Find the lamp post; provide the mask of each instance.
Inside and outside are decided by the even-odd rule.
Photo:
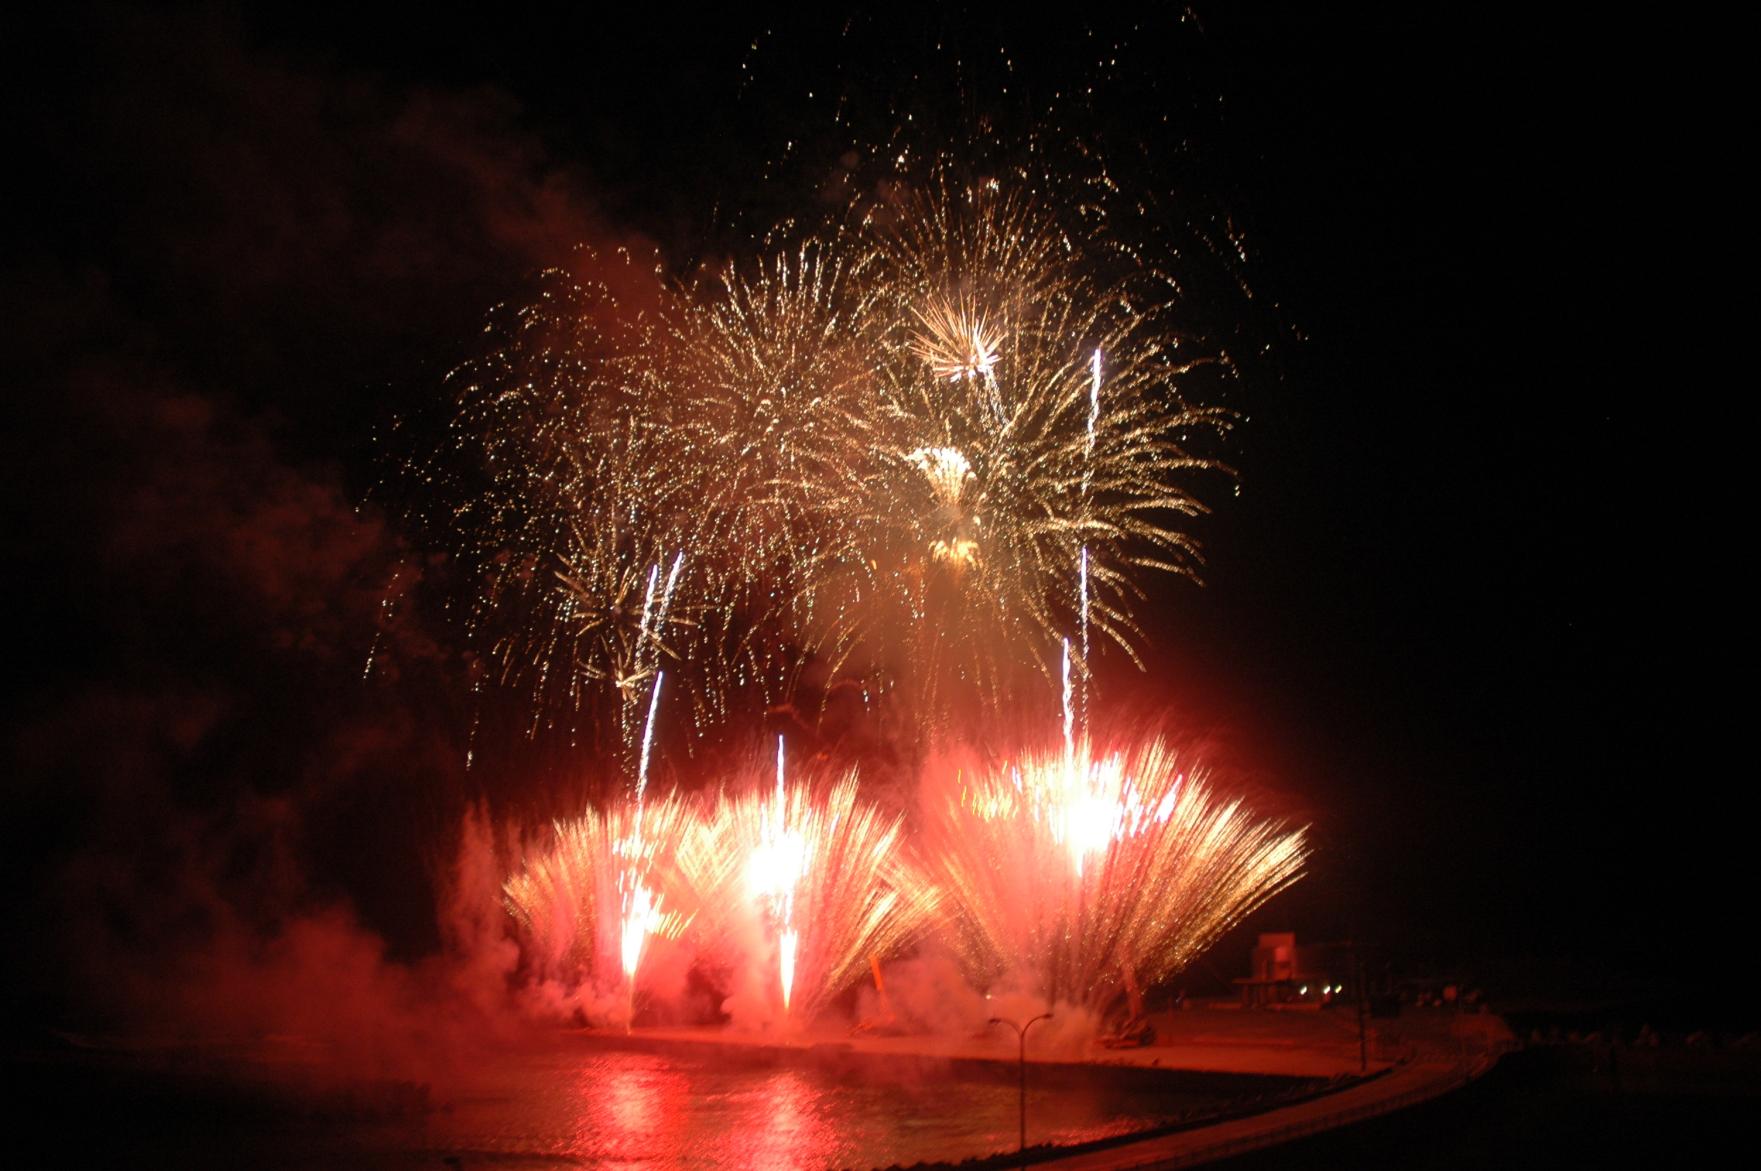
[[[1038,1021],[1052,1019],[1052,1013],[1046,1012],[1032,1018],[1024,1024],[1018,1025],[1012,1020],[995,1017],[988,1019],[990,1025],[1003,1024],[1008,1025],[1017,1032],[1019,1045],[1020,1123],[1020,1135],[1018,1153],[1021,1165],[1025,1168],[1026,1112],[1025,1041],[1028,1030]]]

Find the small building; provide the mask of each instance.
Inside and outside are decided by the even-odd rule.
[[[1262,933],[1250,954],[1250,976],[1235,978],[1234,983],[1240,988],[1242,1007],[1326,1006],[1345,991],[1346,975],[1352,967],[1349,944],[1326,944],[1298,946],[1294,932]]]

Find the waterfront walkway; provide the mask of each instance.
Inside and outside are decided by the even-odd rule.
[[[1488,1015],[1465,1017],[1438,1015],[1405,1021],[1400,1028],[1385,1028],[1375,1042],[1378,1051],[1396,1060],[1378,1062],[1382,1072],[1304,1101],[1249,1116],[1173,1134],[1139,1140],[1100,1150],[1041,1160],[1038,1164],[1062,1171],[1156,1171],[1193,1166],[1277,1144],[1397,1110],[1457,1089],[1486,1071],[1515,1042],[1499,1019]],[[1295,1054],[1283,1072],[1337,1058],[1336,1047],[1318,1046],[1306,1054]],[[1197,1056],[1205,1068],[1215,1068],[1220,1061],[1235,1063],[1226,1053],[1228,1044],[1216,1044],[1209,1053]],[[1255,1064],[1268,1065],[1263,1047],[1251,1057]]]

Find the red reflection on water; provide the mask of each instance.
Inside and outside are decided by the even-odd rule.
[[[795,1071],[780,1071],[767,1080],[764,1090],[769,1106],[764,1127],[751,1135],[748,1148],[737,1152],[746,1166],[775,1168],[790,1171],[799,1168],[821,1168],[834,1164],[842,1135],[824,1117],[818,1088]]]
[[[1018,1101],[1013,1080],[973,1081],[907,1066],[891,1073],[883,1062],[857,1076],[816,1067],[763,1065],[729,1052],[666,1055],[626,1051],[571,1041],[485,1060],[474,1071],[475,1082],[446,1110],[423,1115],[414,1125],[351,1135],[377,1152],[458,1152],[468,1166],[483,1158],[637,1169],[691,1167],[710,1169],[774,1168],[785,1171],[965,1158],[1014,1148]],[[1030,1139],[1072,1142],[1142,1128],[1183,1107],[1178,1096],[1161,1086],[1083,1090],[1036,1087],[1030,1092]],[[407,1168],[407,1160],[369,1165]]]
[[[608,1151],[632,1166],[676,1164],[690,1139],[683,1125],[691,1110],[691,1084],[689,1075],[654,1058],[607,1067],[605,1063],[591,1063],[581,1069],[573,1100],[576,1106],[573,1154],[602,1158]]]
[[[849,1139],[828,1117],[822,1089],[798,1071],[782,1070],[763,1075],[734,1092],[705,1092],[688,1071],[673,1067],[659,1057],[647,1056],[616,1062],[592,1061],[578,1068],[568,1100],[573,1113],[571,1155],[630,1168],[675,1167],[688,1161],[696,1165],[802,1171],[840,1164],[849,1153]]]

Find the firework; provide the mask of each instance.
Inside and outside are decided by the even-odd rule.
[[[1182,970],[1240,918],[1298,878],[1307,852],[1303,836],[1256,818],[1238,802],[1214,798],[1202,777],[1160,741],[1099,755],[1084,741],[1001,768],[943,775],[925,786],[926,860],[931,878],[945,890],[959,951],[980,987],[1011,980],[1042,996],[1102,1009],[1123,986],[1147,987]]]
[[[504,886],[505,902],[534,975],[570,985],[587,985],[605,992],[620,984],[633,989],[643,947],[650,934],[677,940],[695,916],[694,892],[680,879],[674,859],[681,842],[696,826],[689,804],[674,796],[655,801],[619,803],[608,812],[590,811],[580,817],[556,822],[549,847],[528,857],[520,870]]]
[[[1092,627],[1129,650],[1134,568],[1193,572],[1197,545],[1174,522],[1203,511],[1184,478],[1217,465],[1188,452],[1182,433],[1228,426],[1227,414],[1185,406],[1176,392],[1183,365],[1174,361],[1154,287],[1136,267],[1120,268],[1103,235],[1061,223],[1026,182],[959,183],[945,173],[871,214],[889,320],[881,390],[891,412],[911,436],[908,449],[945,452],[936,468],[911,460],[925,483],[890,482],[863,519],[898,569],[882,592],[921,626],[919,663],[931,716],[946,706],[935,694],[952,684],[974,690],[992,707],[1018,694],[1023,667],[1057,682],[1046,656],[1075,626]],[[963,376],[949,378],[944,353],[966,352]],[[941,471],[951,465],[961,472],[957,489]],[[1102,376],[1101,351],[1117,356]]]
[[[683,404],[677,444],[701,464],[717,548],[705,554],[721,567],[718,660],[732,687],[756,687],[766,702],[788,702],[800,664],[810,656],[829,653],[834,659],[846,641],[835,608],[821,605],[824,584],[850,550],[839,544],[829,518],[846,509],[879,439],[880,409],[873,393],[873,363],[862,327],[875,297],[860,271],[864,260],[813,240],[795,249],[778,251],[749,266],[729,264],[712,279],[681,290],[669,319],[670,393]]]
[[[934,376],[953,382],[968,380],[978,383],[992,379],[999,355],[999,346],[1006,338],[1001,330],[988,324],[981,312],[969,304],[957,306],[940,297],[931,299],[924,307],[911,310],[923,329],[914,337],[911,347],[913,354],[927,366]]]
[[[1304,840],[1211,795],[1159,742],[1098,754],[1087,739],[1094,664],[1114,646],[1143,667],[1133,612],[1152,574],[1197,575],[1203,478],[1228,471],[1210,452],[1236,416],[1188,394],[1231,360],[1181,331],[1181,249],[1157,246],[1166,216],[1149,193],[1125,194],[1090,143],[997,134],[986,124],[978,137],[1009,148],[850,151],[810,214],[749,235],[755,247],[707,270],[670,278],[621,251],[547,274],[531,304],[492,314],[482,355],[454,372],[444,438],[410,466],[428,490],[420,518],[450,554],[436,577],[455,584],[482,712],[496,695],[514,697],[527,736],[561,733],[600,767],[597,810],[555,826],[555,842],[506,883],[507,904],[538,974],[635,992],[652,938],[689,938],[702,954],[764,966],[764,986],[787,1017],[804,1021],[942,914],[975,981],[1020,980],[1047,996],[1096,1004],[1119,986],[1167,978],[1238,918],[1298,876]],[[925,787],[921,865],[905,852],[904,822],[858,800],[854,774],[829,785],[790,778],[780,740],[774,777],[701,810],[676,797],[647,798],[656,743],[708,732],[753,699],[813,718],[814,701],[843,688],[855,693],[906,740],[897,756],[910,768],[937,739],[996,749],[998,734],[1062,707],[1062,749]]]
[[[805,1023],[869,971],[872,960],[889,957],[931,922],[939,897],[903,850],[903,818],[886,816],[858,798],[854,774],[824,788],[786,780],[780,743],[776,783],[741,796],[723,799],[705,821],[704,833],[681,856],[682,867],[706,910],[697,927],[706,946],[738,949],[741,923],[757,922],[768,953],[744,958],[774,966],[767,981],[788,1017]]]
[[[476,685],[483,698],[508,693],[524,707],[527,736],[553,729],[618,761],[625,781],[632,779],[655,672],[668,666],[695,724],[718,719],[725,707],[709,644],[726,589],[717,514],[701,507],[705,486],[669,408],[653,321],[623,306],[607,284],[554,270],[543,277],[542,295],[530,305],[491,316],[488,353],[451,374],[454,397],[445,444],[410,468],[427,489],[420,521],[438,530],[452,553],[448,577],[464,586],[464,637],[481,669]],[[588,254],[587,267],[606,267]]]
[[[1027,183],[961,183],[943,166],[920,187],[860,199],[826,236],[774,261],[748,282],[726,275],[694,346],[718,355],[714,419],[739,421],[720,441],[749,464],[749,490],[717,495],[759,502],[745,545],[789,571],[769,580],[790,583],[786,643],[861,674],[878,675],[901,689],[911,710],[933,733],[1001,709],[1033,675],[1057,683],[1047,651],[1080,627],[1079,675],[1086,698],[1091,628],[1129,650],[1135,630],[1129,612],[1142,569],[1193,574],[1198,544],[1178,523],[1203,511],[1187,480],[1221,466],[1189,449],[1192,435],[1228,428],[1229,413],[1185,404],[1178,385],[1196,363],[1175,356],[1179,340],[1167,326],[1167,286],[1111,244],[1101,228],[1066,225]]]
[[[699,729],[728,715],[733,693],[756,687],[766,703],[792,702],[803,663],[892,690],[930,735],[1000,712],[1034,677],[1056,686],[1056,647],[1077,634],[1079,699],[1086,704],[1094,635],[1133,651],[1132,607],[1146,570],[1194,574],[1199,548],[1184,522],[1203,511],[1191,477],[1221,468],[1194,443],[1231,425],[1229,412],[1188,404],[1180,387],[1209,357],[1187,357],[1170,322],[1173,283],[1112,234],[1103,203],[1021,170],[979,181],[944,162],[915,183],[891,182],[861,195],[829,224],[706,278],[671,287],[644,313],[624,309],[606,286],[553,274],[537,303],[495,321],[491,354],[460,369],[451,437],[464,471],[445,476],[453,502],[442,519],[474,584],[469,628],[496,685],[528,697],[532,733],[549,726],[596,730],[632,764],[648,676],[667,663]]]

